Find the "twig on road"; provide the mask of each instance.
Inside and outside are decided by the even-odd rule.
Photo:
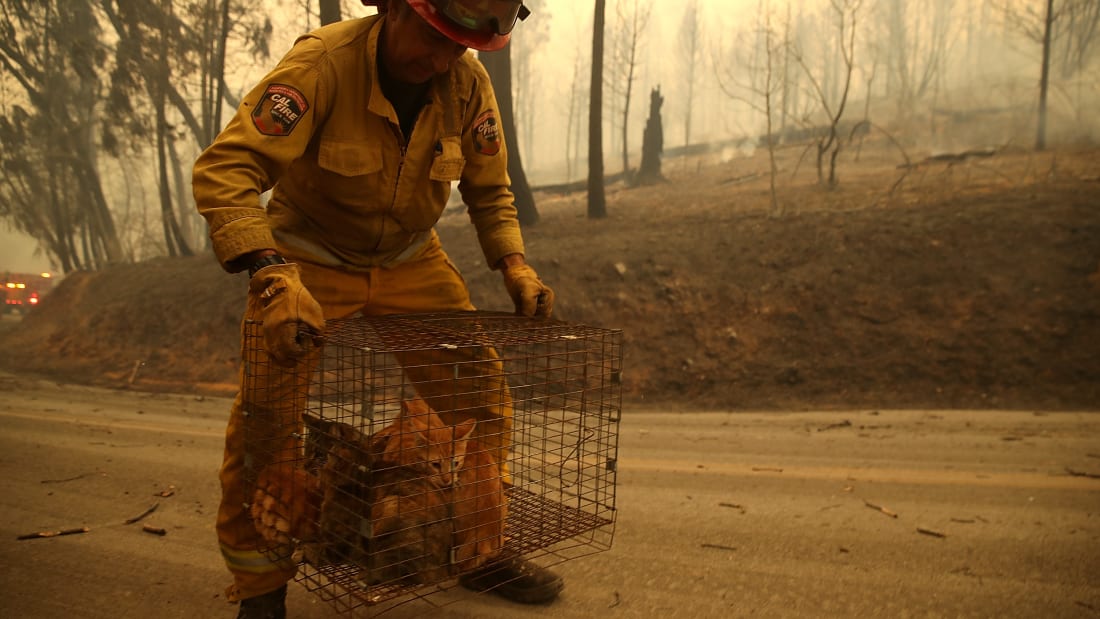
[[[918,533],[934,537],[941,538],[946,538],[947,536],[945,533],[938,531],[921,527],[917,527],[916,529]]]
[[[141,528],[144,532],[160,536],[164,536],[167,532],[164,528],[158,527],[152,525],[146,524]]]
[[[1077,471],[1068,467],[1065,467],[1065,471],[1071,476],[1084,477],[1094,479],[1100,479],[1100,474],[1090,473],[1081,471]]]
[[[97,471],[95,472],[91,472],[67,478],[59,479],[50,479],[42,480],[39,482],[45,484],[54,483],[63,483],[76,480],[95,475],[105,475],[107,474],[101,471]]]
[[[846,419],[840,422],[830,424],[818,428],[817,431],[820,432],[833,429],[848,427],[852,427],[852,422]]]
[[[140,514],[134,517],[128,519],[123,522],[128,525],[137,522],[144,518],[153,512],[159,507],[159,503],[154,503],[153,505]]]
[[[898,514],[885,507],[878,505],[864,499],[864,502],[867,507],[874,509],[890,517],[894,518],[898,518]]]
[[[723,550],[730,551],[737,551],[736,547],[729,546],[717,544],[706,543],[702,543],[701,546],[703,548]]]
[[[717,506],[731,508],[739,510],[743,514],[747,512],[744,506],[739,504],[724,502],[719,502]]]
[[[23,540],[54,537],[85,533],[91,530],[87,527],[79,527],[54,531],[45,531],[19,535],[16,540]]]
[[[783,472],[783,468],[769,467],[752,467],[751,471],[758,472]]]

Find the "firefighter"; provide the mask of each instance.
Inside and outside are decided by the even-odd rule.
[[[452,182],[457,182],[488,265],[499,271],[518,314],[549,317],[554,294],[528,265],[506,169],[506,145],[500,130],[498,105],[486,71],[469,49],[496,51],[506,44],[515,23],[529,14],[521,0],[361,0],[378,8],[380,14],[330,25],[300,37],[276,67],[244,98],[235,116],[193,167],[193,188],[198,210],[207,222],[216,258],[226,271],[250,273],[246,321],[262,321],[262,342],[272,361],[286,367],[310,363],[327,320],[349,316],[474,309],[464,281],[446,255],[433,228],[446,205]],[[296,573],[292,561],[274,561],[258,550],[263,544],[247,513],[243,476],[246,464],[244,437],[250,386],[242,369],[242,386],[231,411],[220,478],[223,492],[216,524],[221,551],[234,580],[226,592],[229,601],[240,601],[240,618],[285,617],[286,584]],[[515,556],[500,556],[479,571],[459,578],[468,589],[493,591],[518,603],[545,603],[554,599],[563,586],[560,576]],[[505,453],[511,421],[510,402],[482,406],[478,423],[482,441]],[[301,380],[261,386],[291,409],[299,408],[306,386]],[[272,189],[267,205],[261,207],[261,194]],[[422,384],[442,383],[421,375]]]

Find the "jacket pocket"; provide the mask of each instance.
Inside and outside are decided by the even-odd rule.
[[[438,143],[439,148],[435,153],[430,170],[429,178],[433,181],[451,182],[460,180],[465,164],[465,160],[462,154],[460,137],[444,137]]]
[[[380,145],[366,141],[347,141],[331,138],[323,138],[319,146],[318,159],[318,165],[322,168],[340,175],[349,177],[360,176],[377,172],[381,170],[383,166],[382,151]]]

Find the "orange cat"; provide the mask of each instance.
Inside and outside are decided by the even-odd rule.
[[[442,488],[453,486],[456,480],[456,473],[462,468],[467,450],[468,441],[476,424],[472,418],[454,426],[447,426],[423,399],[402,401],[402,413],[394,423],[372,436],[372,444],[376,449],[381,448],[374,459],[389,466],[407,466],[421,472],[435,487]]]
[[[501,550],[503,543],[506,505],[499,464],[491,451],[481,449],[475,438],[467,441],[465,462],[458,475],[454,509],[455,527],[455,549],[454,558],[458,570],[464,572],[481,566]]]
[[[472,418],[450,427],[420,398],[402,402],[402,413],[398,420],[372,437],[372,444],[377,451],[373,466],[374,484],[372,517],[374,534],[371,565],[378,567],[371,576],[390,578],[407,578],[423,583],[439,581],[450,571],[451,562],[460,571],[473,569],[498,552],[502,544],[505,507],[498,463],[490,452],[481,449],[472,435],[477,423]]]
[[[395,422],[369,437],[347,424],[305,415],[306,438],[303,464],[267,468],[261,475],[253,504],[253,519],[267,540],[285,545],[297,540],[308,542],[309,560],[317,564],[350,564],[360,567],[362,580],[368,584],[430,584],[480,566],[501,550],[506,507],[498,461],[472,437],[477,423],[471,419],[449,427],[421,398],[402,402],[402,412]]]

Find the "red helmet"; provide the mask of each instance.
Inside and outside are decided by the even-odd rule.
[[[400,0],[406,2],[418,15],[451,40],[461,45],[481,51],[495,51],[504,47],[517,20],[524,20],[530,13],[521,0]],[[386,0],[362,0],[363,5],[379,7],[379,11],[385,11]]]

